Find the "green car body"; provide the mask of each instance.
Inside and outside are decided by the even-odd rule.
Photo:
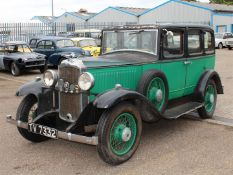
[[[43,80],[38,79],[23,86],[17,91],[17,96],[27,95],[18,108],[16,122],[10,116],[7,121],[17,124],[20,134],[28,140],[35,142],[44,141],[47,137],[64,139],[72,141],[96,145],[100,156],[105,162],[115,165],[127,161],[133,154],[139,145],[142,128],[142,121],[149,122],[155,122],[162,118],[175,119],[192,111],[197,110],[201,118],[212,118],[216,107],[217,94],[223,94],[223,87],[218,73],[214,71],[215,61],[214,32],[210,27],[202,26],[166,25],[147,25],[143,26],[124,26],[102,30],[102,54],[97,58],[89,57],[65,60],[58,66],[58,73],[51,70],[45,72]]]

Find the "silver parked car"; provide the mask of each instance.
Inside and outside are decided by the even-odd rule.
[[[215,47],[221,49],[224,47],[226,47],[226,42],[228,38],[233,38],[233,34],[231,33],[226,33],[228,32],[224,33],[215,33]]]

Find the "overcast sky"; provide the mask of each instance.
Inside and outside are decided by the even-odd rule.
[[[1,0],[0,11],[0,22],[21,22],[28,21],[34,16],[47,16],[51,15],[51,4],[52,0]],[[120,6],[150,8],[154,7],[157,2],[165,0],[54,0],[54,16],[58,16],[62,14],[66,11],[77,11],[81,8],[85,8],[90,12],[98,12],[109,6]],[[208,2],[208,0],[199,0],[203,2]]]

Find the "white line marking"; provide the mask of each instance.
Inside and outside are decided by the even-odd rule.
[[[202,121],[206,122],[220,125],[228,126],[233,127],[233,123],[220,121],[219,120],[209,119],[205,119]]]

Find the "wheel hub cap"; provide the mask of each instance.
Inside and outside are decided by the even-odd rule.
[[[126,142],[130,140],[132,132],[131,134],[131,132],[130,128],[127,127],[123,129],[122,136],[122,141]]]
[[[163,93],[161,89],[158,89],[156,93],[156,99],[159,103],[163,98]]]
[[[212,93],[209,98],[210,103],[212,103],[213,105],[214,101],[214,95]]]

